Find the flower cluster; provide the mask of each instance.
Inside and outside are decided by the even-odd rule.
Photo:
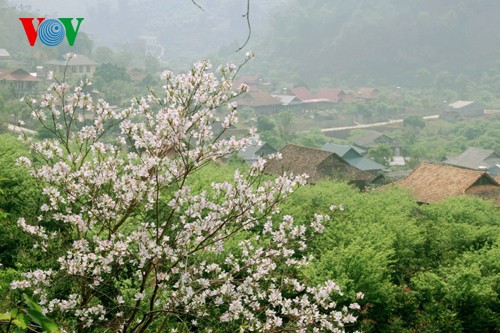
[[[267,160],[259,159],[244,173],[236,172],[232,181],[213,183],[202,191],[190,188],[190,176],[205,165],[236,152],[259,139],[253,130],[247,138],[226,137],[225,130],[237,123],[237,104],[231,100],[248,89],[245,85],[233,92],[233,79],[240,67],[228,65],[211,72],[211,65],[204,61],[196,64],[190,72],[179,75],[164,71],[163,93],[133,100],[129,108],[120,111],[113,109],[103,100],[94,101],[86,91],[88,81],[71,90],[66,83],[54,83],[40,101],[29,100],[33,116],[55,135],[54,139],[31,143],[32,150],[45,162],[39,167],[26,158],[19,159],[43,185],[46,198],[38,224],[29,224],[22,218],[18,224],[41,243],[46,251],[57,258],[54,268],[25,273],[22,280],[12,282],[12,289],[33,289],[45,312],[56,316],[60,314],[66,329],[90,330],[104,326],[112,331],[143,332],[153,325],[165,325],[165,329],[194,330],[198,327],[219,332],[221,323],[227,323],[230,330],[269,331],[326,331],[341,332],[357,318],[349,311],[360,309],[356,303],[339,309],[335,300],[342,292],[332,281],[316,287],[307,286],[298,279],[297,269],[309,262],[306,236],[323,231],[323,223],[331,217],[317,214],[310,223],[298,223],[289,215],[280,216],[279,204],[298,187],[305,184],[306,175],[290,175],[267,180],[262,176]],[[42,224],[48,219],[61,226],[49,236]],[[66,288],[58,289],[58,281],[64,281]],[[65,241],[52,242],[48,239],[61,239]],[[281,158],[278,153],[270,158]]]

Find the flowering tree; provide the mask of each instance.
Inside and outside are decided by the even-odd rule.
[[[305,181],[305,175],[289,175],[266,181],[262,174],[267,161],[260,159],[245,173],[236,172],[232,182],[211,183],[204,191],[193,191],[189,185],[190,176],[206,164],[240,150],[257,138],[255,133],[244,139],[226,138],[213,129],[214,122],[221,122],[224,130],[237,122],[236,104],[230,100],[249,89],[244,85],[233,93],[232,80],[240,68],[230,64],[212,73],[209,62],[200,62],[188,73],[175,76],[170,72],[163,73],[165,83],[161,97],[151,92],[147,98],[135,99],[129,109],[114,111],[103,99],[96,102],[84,91],[88,81],[71,90],[67,83],[55,81],[39,101],[28,100],[33,116],[56,137],[42,142],[31,141],[31,146],[41,165],[24,158],[19,159],[42,185],[47,200],[37,221],[29,223],[21,218],[18,223],[54,261],[51,265],[43,263],[39,269],[24,273],[22,280],[12,282],[11,288],[31,291],[44,313],[56,319],[62,330],[83,332],[98,331],[142,332],[151,331],[299,331],[342,331],[357,319],[349,312],[360,307],[355,303],[339,308],[335,301],[341,291],[334,282],[310,288],[297,279],[297,268],[307,263],[306,238],[322,230],[322,222],[329,219],[329,215],[319,215],[307,224],[297,224],[292,217],[279,212],[278,204]],[[228,112],[220,111],[225,104]]]

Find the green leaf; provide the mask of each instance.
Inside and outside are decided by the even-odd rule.
[[[40,305],[39,305],[35,302],[28,296],[25,294],[23,294],[23,298],[25,299],[25,302],[29,309],[32,309],[37,311],[41,313],[42,311],[42,309]]]
[[[29,323],[29,321],[27,317],[23,314],[21,312],[13,322],[14,325],[23,330],[27,328]]]
[[[57,325],[45,316],[40,312],[36,310],[32,309],[28,309],[27,312],[32,321],[41,326],[43,332],[54,333],[60,333],[60,332]]]
[[[10,312],[6,312],[8,313],[0,313],[0,321],[10,321],[12,317]]]

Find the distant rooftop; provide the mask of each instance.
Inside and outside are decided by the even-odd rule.
[[[0,58],[5,58],[10,57],[10,55],[6,49],[2,48],[0,48]]]
[[[475,103],[472,101],[457,101],[455,102],[450,104],[447,106],[453,109],[459,109],[472,104]]]
[[[70,60],[68,64],[71,65],[75,66],[84,65],[97,65],[99,64],[90,59],[86,56],[85,55],[77,54],[71,59]],[[52,65],[60,65],[65,66],[68,58],[67,55],[64,55],[61,60],[52,60],[47,62],[47,64]]]

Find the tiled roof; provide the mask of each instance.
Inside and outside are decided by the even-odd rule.
[[[307,182],[314,183],[322,179],[333,178],[343,179],[356,182],[363,181],[371,181],[373,176],[350,165],[340,157],[337,154],[318,149],[289,144],[280,151],[283,159],[270,161],[265,171],[272,174],[281,175],[285,172],[292,173],[297,175],[307,173],[310,177]]]
[[[13,81],[28,81],[37,82],[41,80],[37,78],[26,71],[22,69],[15,69],[9,71],[0,73],[0,80]]]
[[[341,101],[342,95],[346,94],[344,93],[343,89],[333,88],[329,88],[327,89],[323,89],[319,91],[316,95],[316,98],[320,98],[325,99],[333,103],[338,103]]]
[[[277,150],[267,143],[265,142],[261,142],[261,144],[259,144],[255,143],[249,146],[244,150],[240,150],[237,155],[247,161],[254,161],[258,159],[260,157],[265,157],[273,153],[277,152]]]
[[[419,166],[409,175],[405,178],[394,183],[398,186],[409,189],[419,202],[428,203],[432,203],[443,200],[451,196],[458,196],[474,192],[471,188],[478,185],[484,185],[496,187],[500,187],[496,181],[485,172],[454,167],[452,166],[424,163]]]
[[[310,100],[315,100],[317,99],[307,88],[303,87],[294,87],[296,88],[291,88],[289,89],[291,93],[297,97],[302,102]]]
[[[270,94],[266,92],[260,91],[249,91],[237,99],[237,103],[242,106],[259,107],[259,106],[282,105],[282,103],[280,99],[274,97]]]
[[[488,168],[495,165],[495,163],[500,156],[496,154],[493,150],[471,147],[466,149],[463,153],[458,156],[453,157],[449,157],[444,163],[457,166],[473,169],[478,169],[482,167]],[[491,158],[491,162],[486,161]]]
[[[360,136],[353,139],[353,143],[357,145],[358,146],[368,148],[374,147],[380,144],[375,141],[383,136],[386,139],[387,143],[394,141],[393,139],[386,135],[380,132],[373,130],[367,130],[364,134]]]

